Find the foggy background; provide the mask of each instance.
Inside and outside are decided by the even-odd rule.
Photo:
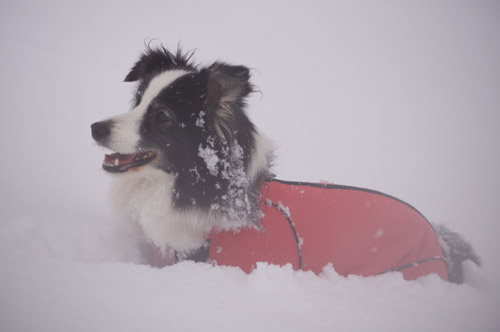
[[[219,59],[253,68],[252,81],[262,92],[251,99],[248,112],[253,121],[277,144],[275,172],[281,179],[331,182],[380,190],[410,202],[433,222],[445,223],[468,236],[483,256],[492,259],[491,251],[500,252],[498,209],[500,202],[500,37],[500,3],[496,1],[273,1],[266,2],[202,1],[4,1],[0,5],[0,45],[1,49],[0,78],[1,220],[20,215],[91,213],[106,208],[107,177],[100,170],[103,152],[92,144],[89,126],[92,122],[129,110],[132,85],[121,82],[144,48],[144,40],[155,39],[174,51],[179,43],[184,50],[196,49],[195,60],[205,65]]]
[[[262,91],[251,98],[248,110],[249,117],[277,144],[275,172],[283,180],[324,181],[373,189],[395,196],[413,205],[432,222],[445,224],[471,241],[484,261],[486,272],[495,279],[500,276],[499,208],[500,204],[500,1],[492,1],[115,1],[25,1],[1,0],[0,8],[0,224],[23,218],[60,220],[61,224],[73,220],[98,220],[104,223],[112,219],[107,202],[109,177],[100,170],[104,152],[93,143],[90,134],[90,123],[130,110],[133,84],[121,82],[150,39],[175,51],[179,43],[185,51],[196,49],[195,62],[209,64],[218,59],[252,68],[252,82]]]

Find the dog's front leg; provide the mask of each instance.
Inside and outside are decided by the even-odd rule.
[[[169,247],[164,250],[162,250],[150,243],[145,241],[142,241],[139,248],[142,256],[145,259],[146,263],[154,267],[161,268],[166,266],[176,264],[175,251]]]

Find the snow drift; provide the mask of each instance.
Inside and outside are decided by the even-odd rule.
[[[318,276],[310,272],[294,272],[290,266],[279,267],[262,263],[252,274],[246,274],[239,269],[199,263],[185,262],[159,269],[142,264],[134,239],[120,224],[78,218],[74,220],[40,220],[18,219],[0,226],[0,284],[2,291],[0,310],[2,331],[194,331],[202,329],[206,331],[335,331],[497,331],[497,310],[500,304],[493,284],[484,273],[470,266],[468,283],[460,286],[443,281],[435,274],[410,282],[404,281],[399,273],[366,278],[356,276],[340,277],[330,265]]]

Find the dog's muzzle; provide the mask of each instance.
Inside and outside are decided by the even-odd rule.
[[[152,150],[141,150],[131,153],[120,153],[116,152],[111,154],[106,154],[102,166],[105,171],[112,173],[123,173],[133,169],[137,169],[153,161],[156,157],[156,152]],[[102,146],[107,148],[111,148],[109,145],[113,122],[109,120],[105,121],[97,122],[91,125],[92,136],[97,143]]]

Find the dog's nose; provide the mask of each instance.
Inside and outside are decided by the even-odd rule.
[[[110,134],[111,130],[110,129],[110,122],[106,121],[104,122],[97,122],[92,124],[91,126],[92,136],[96,141],[101,142],[108,138]]]

